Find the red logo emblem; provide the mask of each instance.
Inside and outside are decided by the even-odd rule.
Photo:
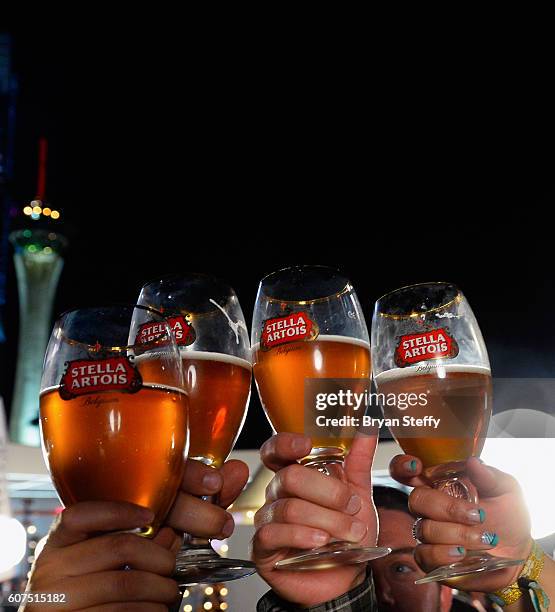
[[[197,337],[194,329],[190,323],[181,315],[169,317],[166,319],[171,328],[176,340],[176,343],[180,346],[187,346],[193,343]],[[164,335],[165,331],[165,327],[162,323],[156,322],[149,322],[140,326],[136,337],[135,344],[146,344],[154,341]]]
[[[107,391],[114,391],[130,393],[136,393],[142,386],[142,379],[140,374],[128,357],[113,357],[99,360],[90,359],[78,360],[67,362],[60,384],[59,392],[62,399],[67,400],[83,395]]]
[[[425,360],[444,358],[453,358],[458,355],[459,349],[457,342],[449,333],[445,327],[424,332],[406,335],[401,336],[395,352],[395,362],[398,367],[402,368]]]
[[[310,319],[308,313],[303,311],[276,318],[269,319],[264,322],[260,341],[261,349],[266,350],[279,345],[304,340],[315,340],[319,332],[318,325]]]

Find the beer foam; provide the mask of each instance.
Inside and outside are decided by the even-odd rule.
[[[321,341],[326,342],[337,342],[356,345],[366,349],[370,350],[370,345],[367,341],[360,339],[348,336],[333,335],[319,335],[313,340],[307,340],[307,342],[316,342]],[[255,343],[252,348],[253,352],[259,350],[259,343]]]
[[[204,351],[189,350],[185,347],[180,347],[179,350],[181,359],[187,358],[188,359],[204,360],[217,361],[239,366],[249,369],[251,369],[251,364],[248,360],[231,355],[221,353]],[[150,360],[156,360],[169,355],[167,352],[159,352],[157,353],[152,353],[136,356],[134,360],[135,364],[139,364],[143,361]]]
[[[232,355],[221,353],[204,351],[188,350],[184,347],[180,347],[180,352],[182,359],[201,360],[217,361],[242,367],[251,370],[252,366],[248,360]]]
[[[428,364],[426,362],[420,365],[404,368],[396,368],[388,370],[374,376],[374,380],[377,386],[381,382],[388,382],[414,376],[436,374],[438,378],[443,378],[442,373],[464,373],[479,374],[491,376],[491,371],[490,367],[472,365],[454,364],[444,364],[436,362],[432,362]],[[427,367],[429,364],[432,367]]]

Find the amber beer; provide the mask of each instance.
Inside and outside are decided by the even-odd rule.
[[[243,424],[250,394],[252,368],[248,361],[234,356],[219,353],[198,351],[189,351],[181,349],[181,354],[186,391],[189,399],[189,418],[190,438],[189,457],[217,467],[221,466],[231,451]],[[149,362],[139,364],[139,368],[144,377],[160,376],[159,371],[154,373],[149,370]]]
[[[402,410],[393,405],[382,404],[385,418],[400,420],[400,426],[390,426],[391,432],[405,453],[419,457],[430,474],[435,472],[432,467],[447,464],[448,473],[453,473],[462,468],[469,457],[480,455],[487,431],[492,408],[492,393],[491,372],[487,367],[452,364],[428,366],[424,365],[386,371],[376,376],[375,381],[380,398],[389,394],[426,394],[426,405],[419,404]],[[427,415],[441,420],[437,429],[427,428],[423,435],[422,429],[411,424],[403,425],[403,418],[423,419]]]
[[[187,398],[183,391],[146,382],[136,393],[109,391],[79,395],[70,399],[61,399],[59,386],[44,390],[40,397],[40,408],[43,448],[54,484],[64,505],[93,500],[128,501],[151,509],[157,517],[147,534],[154,532],[169,510],[183,475],[185,450],[187,438]]]
[[[305,425],[305,404],[304,400],[305,378],[336,378],[369,379],[371,369],[369,344],[364,341],[349,337],[330,335],[320,335],[314,340],[293,341],[265,350],[261,349],[259,344],[253,347],[254,373],[261,400],[265,411],[276,432],[304,433]],[[352,433],[333,440],[334,444],[344,453],[350,448]],[[313,438],[313,447],[327,447],[330,443],[330,438]]]

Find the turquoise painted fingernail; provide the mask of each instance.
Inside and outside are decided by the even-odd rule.
[[[460,557],[460,556],[465,554],[465,548],[461,546],[457,546],[449,549],[449,555],[455,557]]]
[[[414,459],[410,461],[405,463],[405,467],[410,471],[412,472],[416,472],[417,466],[417,460]]]
[[[484,523],[485,519],[485,511],[481,508],[478,510],[479,514],[480,523]]]
[[[465,548],[461,546],[457,547],[457,549],[459,553],[460,555],[461,553],[461,555],[465,553]]]
[[[483,544],[491,546],[495,546],[498,544],[499,540],[498,536],[496,533],[488,532],[484,532],[481,536],[481,540]]]

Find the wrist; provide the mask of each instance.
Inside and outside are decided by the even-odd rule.
[[[532,598],[540,605],[542,610],[547,609],[549,602],[549,596],[541,585],[544,566],[549,559],[541,548],[535,541],[531,540],[529,547],[530,551],[523,566],[521,566],[520,570],[513,582],[504,588],[489,594],[491,600],[504,608],[511,609],[519,609],[519,604],[528,599]]]

